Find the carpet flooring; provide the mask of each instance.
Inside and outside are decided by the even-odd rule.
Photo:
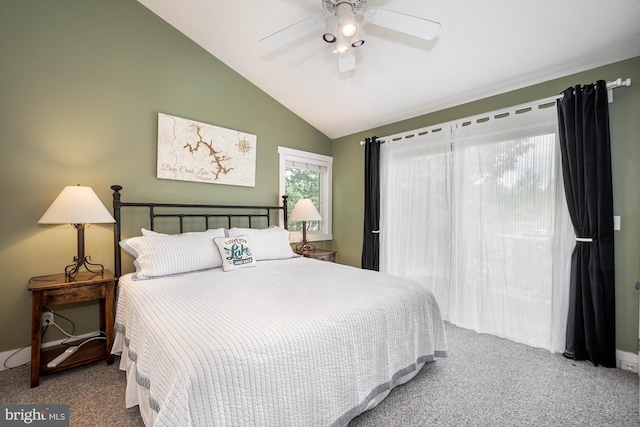
[[[640,426],[638,375],[623,370],[595,367],[589,362],[575,362],[558,355],[495,337],[447,325],[449,357],[426,365],[412,381],[395,389],[380,405],[353,420],[349,427],[478,426]],[[29,388],[29,365],[0,372],[0,403],[69,404],[71,426],[143,426],[137,408],[126,409],[124,403],[125,376],[118,368],[118,358],[112,366],[98,362],[56,374],[42,377],[40,387]]]

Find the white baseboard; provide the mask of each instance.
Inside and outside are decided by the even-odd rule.
[[[637,353],[633,353],[625,352],[620,350],[616,350],[616,367],[627,370],[633,372],[637,374],[638,372],[639,358]]]
[[[31,346],[28,346],[21,349],[16,349],[7,351],[0,353],[0,371],[20,366],[30,362],[31,358]],[[58,345],[69,339],[67,338],[48,342],[42,344],[42,348],[45,348]],[[100,335],[99,331],[93,332],[77,336],[77,339],[84,339],[94,337]],[[9,366],[5,367],[5,362]]]

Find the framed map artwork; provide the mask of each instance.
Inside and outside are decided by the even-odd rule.
[[[254,135],[164,114],[158,113],[158,144],[157,177],[163,179],[181,180],[251,187],[255,187],[256,153],[257,137]]]

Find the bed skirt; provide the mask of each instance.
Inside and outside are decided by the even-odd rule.
[[[125,403],[127,408],[138,407],[145,426],[154,426],[157,412],[152,407],[153,403],[150,397],[149,390],[145,385],[143,379],[138,380],[136,366],[135,355],[131,354],[125,338],[121,332],[116,332],[112,353],[120,356],[119,369],[126,373],[126,388]],[[420,361],[397,373],[389,382],[378,387],[359,405],[346,413],[336,421],[335,425],[339,427],[346,427],[351,420],[366,411],[373,409],[385,399],[394,387],[407,383],[417,375],[426,363],[436,361],[431,357],[427,357]],[[446,357],[446,354],[438,354],[437,357]]]

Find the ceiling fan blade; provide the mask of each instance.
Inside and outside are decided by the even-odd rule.
[[[384,9],[376,8],[369,8],[364,15],[366,22],[413,36],[427,40],[432,40],[437,34],[441,27],[440,23],[422,18]]]
[[[355,69],[356,63],[355,54],[354,49],[351,48],[346,51],[338,53],[338,63],[340,72],[346,72]]]
[[[291,25],[264,38],[260,40],[260,44],[267,47],[271,47],[281,43],[290,38],[303,31],[316,25],[324,20],[325,16],[323,15],[318,15],[316,16],[312,16]]]

